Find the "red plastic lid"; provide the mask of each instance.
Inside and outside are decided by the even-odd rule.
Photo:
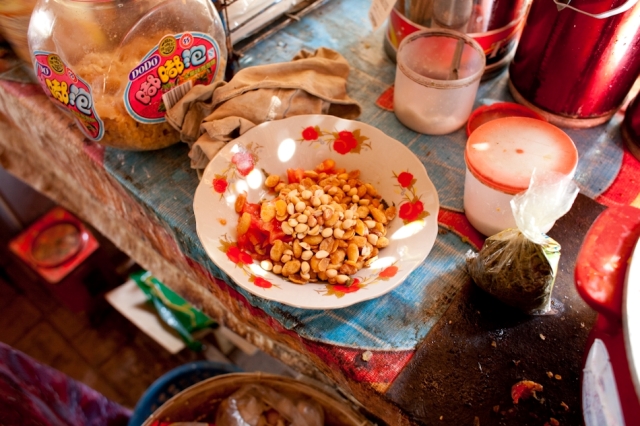
[[[490,121],[477,128],[468,139],[465,151],[465,161],[470,172],[485,185],[506,193],[515,194],[527,189],[534,169],[559,172],[567,175],[574,174],[578,160],[578,152],[570,137],[557,127],[544,121],[525,117],[506,117]]]
[[[526,106],[520,104],[509,102],[500,102],[489,105],[484,105],[479,107],[472,112],[467,122],[466,128],[467,136],[470,136],[475,129],[481,125],[492,120],[505,117],[528,117],[544,121],[548,121],[544,117]]]

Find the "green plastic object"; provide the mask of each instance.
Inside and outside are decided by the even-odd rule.
[[[153,304],[162,320],[179,334],[185,343],[191,350],[200,351],[203,349],[203,344],[195,339],[191,333],[216,325],[216,322],[194,307],[177,294],[162,283],[149,272],[145,271],[140,271],[130,276],[145,294],[149,302]]]

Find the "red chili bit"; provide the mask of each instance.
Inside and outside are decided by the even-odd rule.
[[[527,380],[523,380],[513,385],[511,389],[511,396],[514,404],[518,404],[520,399],[526,399],[532,396],[534,396],[537,391],[543,391],[543,386],[535,382]]]

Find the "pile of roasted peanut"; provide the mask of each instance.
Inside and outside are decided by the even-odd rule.
[[[299,284],[322,281],[332,284],[352,285],[354,273],[377,260],[379,250],[388,245],[387,226],[396,214],[396,206],[387,206],[373,186],[360,180],[360,170],[330,174],[307,169],[300,183],[283,183],[278,175],[269,175],[264,184],[276,192],[276,198],[262,201],[260,213],[262,221],[268,222],[275,218],[280,222],[283,232],[292,237],[290,242],[276,240],[270,248],[269,260],[263,260],[260,264],[263,269],[285,277],[292,282]],[[251,216],[244,212],[239,220],[238,235],[248,230],[251,222]],[[239,197],[236,203],[236,211],[241,212],[244,201],[243,197]]]

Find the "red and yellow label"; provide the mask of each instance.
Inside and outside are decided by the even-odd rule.
[[[473,38],[481,47],[485,54],[487,67],[491,65],[499,62],[510,54],[515,48],[523,28],[525,21],[523,12],[523,15],[506,26],[498,29],[480,33],[471,33],[467,35]],[[426,29],[425,27],[415,24],[404,16],[394,8],[389,17],[386,37],[396,51],[404,38],[416,31]]]
[[[71,70],[57,54],[43,51],[35,51],[34,56],[35,73],[42,87],[49,98],[59,107],[71,114],[79,127],[88,138],[95,141],[100,140],[104,134],[104,124],[95,111],[91,87]]]
[[[191,87],[198,84],[209,84],[214,80],[219,68],[219,48],[215,40],[206,34],[197,32],[191,33],[186,32],[178,35],[166,35],[158,43],[129,74],[128,78],[129,82],[124,92],[124,102],[128,112],[136,120],[143,123],[156,123],[165,121],[165,111],[186,94]]]

